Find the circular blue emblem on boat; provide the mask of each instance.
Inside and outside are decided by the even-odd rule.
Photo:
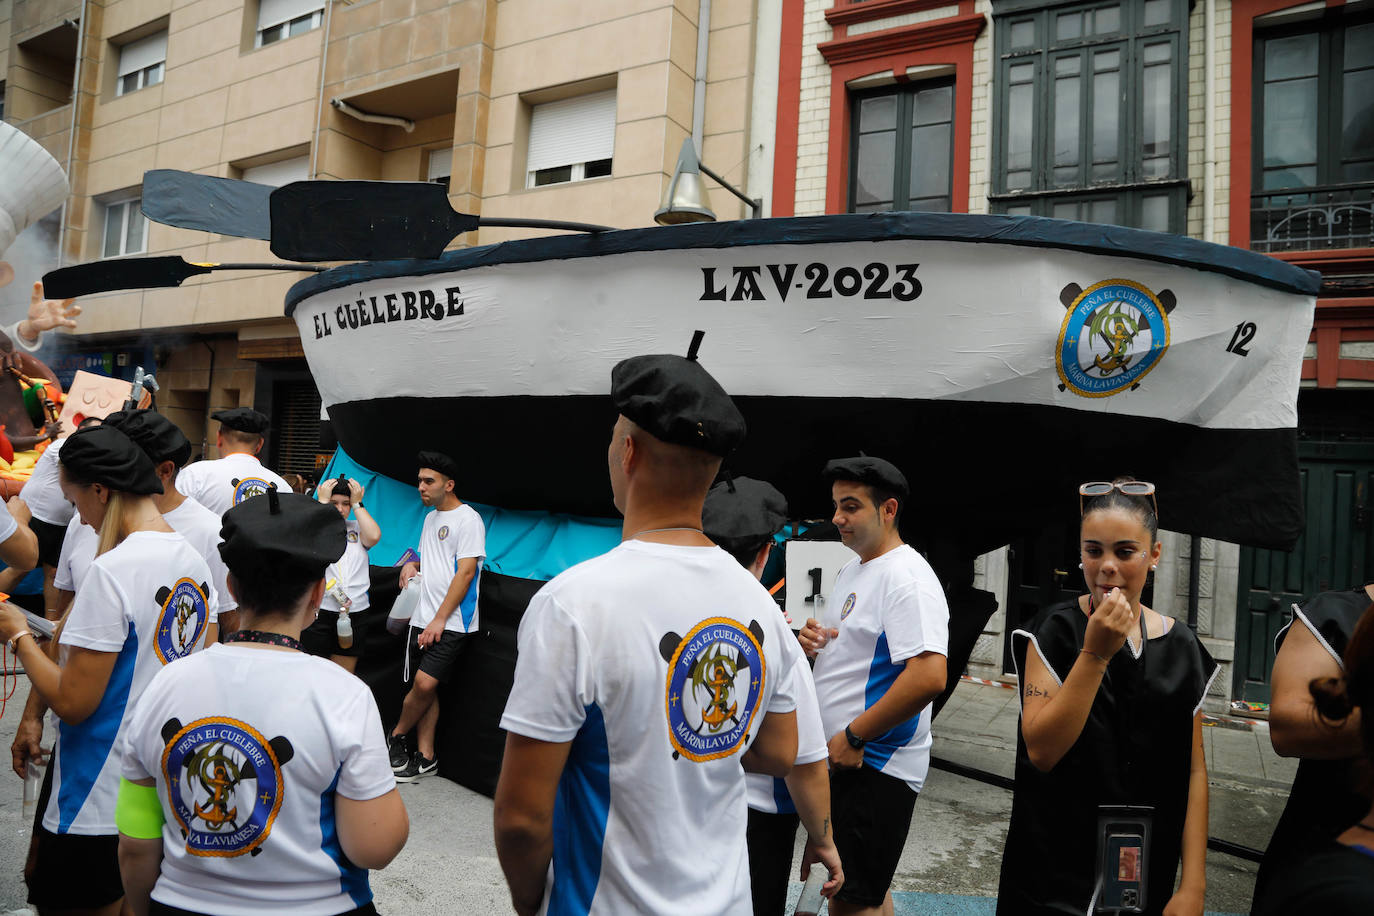
[[[1069,306],[1059,333],[1055,364],[1064,387],[1083,397],[1105,397],[1130,388],[1156,366],[1169,346],[1170,332],[1167,314],[1156,295],[1147,288],[1130,280],[1114,279],[1096,284],[1083,291]]]
[[[702,762],[729,756],[739,749],[747,736],[765,683],[765,664],[759,641],[751,631],[732,619],[717,617],[702,621],[683,638],[669,660],[665,706],[673,749],[689,760]]]
[[[188,854],[207,857],[234,857],[254,852],[269,834],[283,801],[282,770],[275,745],[286,739],[266,740],[260,733],[242,721],[223,717],[210,717],[197,720],[175,732],[165,746],[162,767],[170,804],[184,836]]]
[[[182,578],[170,589],[160,588],[155,596],[161,608],[154,641],[155,652],[164,665],[189,654],[195,650],[209,622],[206,595],[192,579]]]
[[[234,482],[235,488],[233,498],[233,505],[237,505],[247,499],[264,494],[269,488],[267,481],[259,478],[250,477]]]

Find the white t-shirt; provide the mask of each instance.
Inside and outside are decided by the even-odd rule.
[[[949,611],[942,587],[926,560],[909,545],[902,545],[864,564],[856,557],[838,571],[831,599],[842,602],[839,634],[818,655],[813,671],[826,736],[837,734],[886,693],[903,669],[905,661],[927,651],[947,655]],[[915,791],[920,792],[928,769],[931,742],[929,708],[880,735],[870,737],[864,748],[864,765],[904,780]]]
[[[99,539],[99,533],[83,522],[79,515],[75,515],[68,523],[54,579],[54,586],[58,589],[73,592],[77,591],[83,581],[94,559]]]
[[[281,477],[261,464],[257,457],[243,453],[233,453],[222,458],[189,464],[180,470],[176,479],[176,485],[181,492],[195,500],[218,516],[245,499],[264,493],[270,484],[275,483],[281,493],[292,492],[291,486]]]
[[[520,624],[515,679],[500,726],[511,732],[550,743],[572,742],[553,823],[554,845],[550,877],[542,912],[641,913],[695,912],[750,915],[752,911],[745,837],[747,813],[741,754],[768,712],[787,713],[796,707],[786,642],[794,639],[772,599],[749,572],[719,547],[673,546],[630,540],[555,577],[534,596]]]
[[[20,496],[29,507],[34,518],[53,525],[66,525],[75,513],[75,508],[62,493],[60,486],[60,466],[58,461],[59,451],[67,439],[63,438],[51,442],[38,458],[29,478],[20,490]]]
[[[222,521],[220,517],[193,499],[187,496],[177,508],[162,515],[167,524],[187,539],[205,559],[213,577],[213,584],[218,595],[217,612],[233,611],[237,606],[227,587],[227,569],[219,552],[220,536]]]
[[[177,533],[139,531],[94,560],[80,587],[59,640],[61,664],[65,664],[72,647],[118,654],[99,707],[80,724],[59,723],[53,762],[53,785],[42,825],[57,834],[115,835],[115,809],[120,771],[118,740],[147,685],[163,666],[204,648],[208,625],[214,621],[217,598],[206,562],[184,537]]]
[[[362,545],[360,527],[356,520],[346,520],[347,540],[345,551],[341,558],[327,568],[325,578],[336,580],[351,600],[350,613],[366,610],[370,605],[369,589],[370,585],[368,550]],[[327,589],[321,603],[321,609],[337,613],[341,609]]]
[[[828,759],[827,737],[823,726],[810,666],[796,638],[784,640],[785,651],[792,657],[791,670],[793,689],[789,692],[796,698],[797,708],[798,753],[794,763],[798,766]],[[746,773],[747,807],[765,813],[792,813],[797,811],[783,779],[757,773]]]
[[[18,523],[9,512],[7,504],[2,500],[0,500],[0,506],[3,506],[3,511],[0,511],[0,542],[1,544],[18,531]]]
[[[477,571],[458,607],[447,618],[444,630],[470,634],[478,629],[478,605],[479,585],[485,550],[485,528],[481,517],[471,506],[464,504],[447,511],[434,510],[425,516],[420,543],[421,567],[421,593],[410,626],[423,629],[432,621],[447,592],[457,569],[458,559],[477,558]]]
[[[122,775],[128,780],[155,779],[165,819],[163,861],[151,898],[169,906],[227,916],[258,916],[267,912],[330,916],[364,905],[372,899],[367,871],[348,862],[338,838],[335,795],[363,802],[384,795],[395,787],[377,706],[366,684],[326,659],[235,644],[217,644],[196,657],[162,670],[152,681],[134,713],[124,738]]]

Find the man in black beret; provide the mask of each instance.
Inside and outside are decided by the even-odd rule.
[[[251,408],[240,407],[216,412],[211,417],[221,423],[216,438],[220,458],[200,461],[185,467],[177,479],[181,491],[219,516],[244,500],[262,494],[274,483],[281,492],[289,492],[293,489],[284,478],[263,466],[258,457],[265,441],[264,437],[270,425],[265,415]]]
[[[163,486],[162,494],[154,496],[154,502],[166,522],[187,540],[205,559],[211,571],[219,600],[220,633],[227,633],[236,630],[235,604],[226,586],[226,568],[219,552],[221,517],[182,493],[178,485],[178,474],[190,458],[192,446],[180,429],[168,418],[151,408],[114,412],[104,419],[105,425],[118,429],[135,442],[153,462]]]
[[[945,687],[949,612],[941,584],[924,557],[903,542],[897,525],[909,491],[905,476],[890,461],[862,455],[827,463],[822,476],[831,482],[834,521],[843,543],[858,555],[837,573],[831,601],[841,601],[839,628],[826,628],[810,618],[798,636],[805,651],[817,657],[813,675],[828,743],[835,842],[846,868],[846,883],[829,907],[836,916],[891,912],[890,885],[907,838],[916,799],[928,770],[931,743],[929,705]]]
[[[779,777],[789,773],[798,749],[790,655],[782,647],[793,636],[763,586],[702,533],[703,501],[722,460],[744,438],[745,421],[722,387],[695,361],[696,339],[688,357],[657,355],[627,359],[612,370],[611,398],[620,413],[607,451],[613,499],[624,518],[621,545],[554,578],[534,596],[521,623],[515,677],[501,724],[509,733],[494,806],[497,850],[518,914],[534,913],[553,892],[583,912],[661,912],[674,906],[718,914],[748,909],[750,897],[745,845],[744,767]],[[594,810],[599,828],[574,822],[566,842],[553,843],[554,798],[568,811]],[[600,865],[599,881],[580,882],[578,865],[589,857]]]
[[[808,835],[803,860],[804,872],[813,864],[823,864],[831,874],[821,893],[832,898],[843,884],[843,873],[830,826],[830,796],[826,741],[810,670],[796,641],[784,640],[784,648],[794,656],[792,670],[797,707],[798,755],[783,785],[763,774],[747,774],[748,829],[747,840],[754,914],[784,913],[790,877],[797,825],[804,824]],[[775,536],[787,520],[787,500],[770,483],[740,476],[715,484],[707,494],[703,511],[703,532],[731,555],[756,578],[761,578],[771,553]]]
[[[414,587],[422,590],[410,623],[405,672],[410,685],[397,723],[388,741],[392,767],[398,781],[412,782],[437,772],[436,730],[440,711],[438,692],[440,685],[450,681],[479,626],[478,602],[481,571],[485,552],[485,525],[479,513],[456,496],[455,487],[459,471],[456,460],[438,451],[420,451],[417,456],[417,484],[421,502],[433,510],[425,515],[419,541],[421,562],[404,564],[400,578],[401,588]],[[408,746],[407,737],[413,728],[416,732],[414,746]]]

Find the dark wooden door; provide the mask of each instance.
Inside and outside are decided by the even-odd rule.
[[[1274,637],[1285,621],[1292,604],[1320,591],[1350,588],[1365,582],[1369,571],[1374,568],[1374,540],[1371,536],[1371,476],[1374,472],[1374,443],[1328,442],[1300,442],[1298,451],[1306,518],[1305,530],[1293,551],[1285,552],[1243,547],[1240,553],[1236,629],[1236,674],[1232,684],[1236,699],[1268,703],[1274,654]]]

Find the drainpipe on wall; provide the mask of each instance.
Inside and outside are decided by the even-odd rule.
[[[1203,208],[1203,241],[1215,242],[1215,186],[1216,182],[1215,121],[1216,88],[1215,77],[1216,15],[1215,0],[1205,0],[1204,9],[1204,143]],[[1201,559],[1201,537],[1194,535],[1190,539],[1189,578],[1187,613],[1187,625],[1197,631],[1199,602]]]
[[[704,135],[704,114],[711,7],[710,0],[699,0],[697,47],[693,103],[692,136],[698,159],[702,158]]]
[[[71,180],[80,97],[80,91],[83,67],[85,29],[87,22],[88,0],[82,0],[80,16],[74,25],[78,32],[78,43],[74,74],[72,101],[72,111],[69,135],[69,145],[66,161],[66,172],[69,184]],[[59,222],[57,266],[62,267],[65,263],[65,240],[72,194],[70,192],[62,205]]]
[[[317,99],[317,108],[311,147],[311,160],[309,178],[313,180],[317,177],[318,159],[318,145],[323,109],[330,27],[334,2],[327,2],[323,27],[323,45],[321,58],[319,87]]]

